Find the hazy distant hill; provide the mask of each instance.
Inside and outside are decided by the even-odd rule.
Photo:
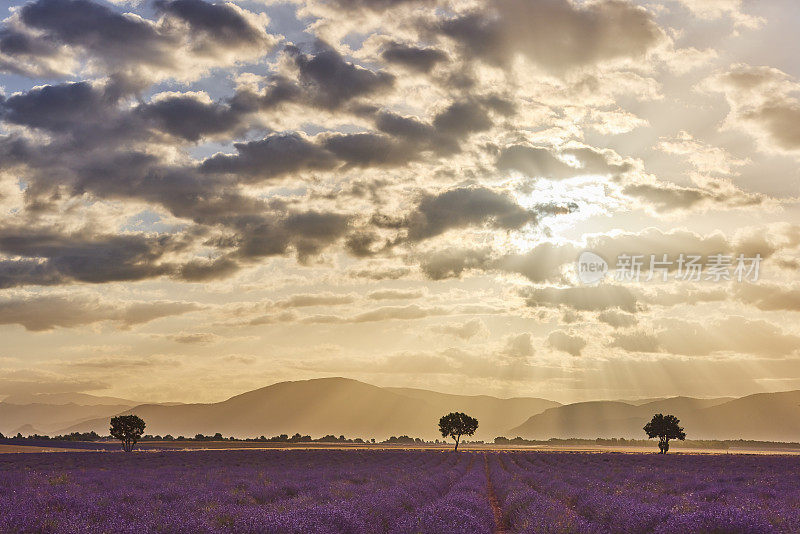
[[[564,405],[538,398],[516,398],[504,399],[488,396],[462,396],[410,388],[379,387],[344,378],[326,378],[304,381],[283,382],[238,395],[222,402],[205,404],[178,404],[172,403],[132,405],[124,399],[77,394],[14,396],[0,403],[0,433],[9,434],[22,427],[52,434],[91,430],[107,435],[110,416],[133,412],[146,420],[146,433],[192,436],[198,433],[242,437],[269,436],[299,432],[317,437],[328,434],[381,439],[391,436],[407,435],[431,439],[439,437],[436,427],[440,416],[451,411],[464,411],[479,419],[481,425],[474,439],[490,440],[499,435],[537,439],[580,437],[584,438],[611,437],[643,438],[642,428],[655,412],[670,413],[679,417],[690,438],[800,441],[800,391],[758,394],[737,399],[729,398],[699,399],[684,397],[586,402]],[[8,401],[36,400],[28,404],[13,404]]]
[[[462,411],[478,419],[483,431],[491,435],[491,439],[500,435],[509,427],[507,422],[514,421],[524,421],[533,414],[539,413],[549,408],[560,406],[559,403],[545,399],[524,397],[503,399],[485,395],[475,396],[464,396],[440,393],[421,389],[407,388],[382,388],[401,395],[421,400],[437,407],[442,414],[452,411]]]
[[[688,437],[696,439],[747,439],[781,441],[800,441],[800,391],[757,394],[737,399],[697,399],[678,397],[654,401],[638,405],[616,401],[602,401],[578,403],[549,409],[528,419],[525,423],[509,430],[506,436],[538,439],[578,437],[582,438],[611,437],[642,438],[644,434],[642,428],[654,413],[670,413],[677,416],[686,430]]]
[[[103,417],[107,417],[131,408],[128,404],[114,405],[96,405],[86,406],[75,404],[28,404],[20,405],[0,402],[0,433],[12,435],[19,431],[26,435],[33,432],[27,428],[35,428],[38,433],[44,432],[50,434],[59,433],[66,426],[77,424],[84,421]],[[107,423],[102,433],[108,433]],[[20,430],[20,427],[26,428],[27,430]]]
[[[6,397],[2,402],[9,404],[23,405],[28,404],[39,404],[60,405],[73,404],[85,406],[104,405],[122,405],[133,406],[141,404],[143,402],[113,397],[102,396],[98,396],[82,393],[39,393],[35,394],[15,394]]]
[[[127,411],[145,419],[148,433],[192,436],[197,433],[245,436],[273,435],[298,432],[315,436],[329,434],[381,439],[394,435],[405,435],[430,438],[437,438],[438,419],[447,412],[455,410],[467,411],[480,420],[480,427],[475,439],[493,439],[503,430],[520,423],[530,416],[559,403],[535,398],[501,399],[485,396],[472,397],[442,394],[423,390],[378,387],[345,378],[326,378],[305,381],[283,382],[236,396],[219,403],[170,406],[143,405]],[[108,419],[101,418],[64,429],[67,431],[88,431],[107,432]]]

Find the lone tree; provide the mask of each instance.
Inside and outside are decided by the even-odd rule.
[[[112,417],[110,421],[110,432],[111,436],[122,441],[124,451],[131,452],[135,444],[143,435],[146,424],[141,418],[135,415],[124,415]]]
[[[669,440],[674,439],[685,440],[686,434],[681,426],[679,426],[680,421],[673,415],[664,415],[659,413],[653,416],[652,420],[643,427],[649,438],[659,437],[659,454],[667,454],[669,447]]]
[[[460,412],[454,412],[441,417],[439,424],[439,429],[443,437],[452,437],[455,441],[455,446],[454,451],[457,451],[459,442],[462,435],[466,435],[470,436],[474,434],[478,427],[478,420]]]

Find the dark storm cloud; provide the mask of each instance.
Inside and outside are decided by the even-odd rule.
[[[123,70],[145,66],[179,71],[185,58],[180,52],[185,51],[199,60],[207,60],[227,51],[242,51],[249,55],[266,53],[274,40],[261,28],[256,27],[239,9],[223,4],[217,5],[198,0],[157,1],[155,7],[162,18],[155,21],[119,13],[106,5],[88,0],[37,0],[23,6],[19,11],[18,21],[21,27],[16,30],[3,29],[5,40],[2,51],[6,56],[52,57],[60,44],[85,55],[89,61],[99,61],[111,70]],[[24,65],[17,65],[15,70],[24,70]],[[14,63],[10,62],[8,70],[14,70]]]
[[[433,3],[434,0],[319,0],[319,4],[354,11],[367,9],[378,12],[400,6],[412,4],[424,4]]]
[[[11,57],[28,56],[44,58],[49,58],[55,56],[58,51],[58,46],[54,43],[46,40],[40,39],[35,36],[17,29],[8,27],[6,28],[0,28],[0,53]],[[26,74],[25,69],[20,69],[19,74]],[[7,68],[12,69],[10,62]],[[4,68],[2,64],[0,62],[0,68]]]
[[[522,208],[511,196],[483,187],[462,187],[448,190],[437,194],[426,194],[420,200],[415,210],[408,215],[405,223],[408,229],[408,238],[412,241],[419,241],[439,235],[450,229],[487,224],[494,228],[508,230],[517,229],[529,223],[535,223],[538,219],[538,212]]]
[[[356,257],[368,257],[377,253],[376,247],[380,247],[381,239],[377,233],[367,230],[359,230],[348,235],[345,241],[345,248],[350,254]]]
[[[411,141],[422,142],[428,141],[434,138],[436,134],[435,128],[430,124],[424,122],[415,117],[399,115],[390,111],[383,110],[376,115],[375,120],[376,127],[387,134]]]
[[[494,125],[493,114],[507,115],[511,112],[506,101],[495,97],[480,99],[462,100],[453,102],[434,115],[430,123],[413,116],[404,116],[390,111],[382,110],[374,115],[375,127],[379,130],[403,141],[411,159],[421,152],[429,152],[439,155],[451,155],[460,152],[459,142],[476,132],[486,131]]]
[[[162,132],[189,141],[195,142],[207,136],[233,132],[242,126],[246,111],[233,108],[227,103],[205,101],[193,94],[179,94],[169,95],[149,103],[141,103],[133,107],[123,108],[120,100],[133,89],[125,79],[112,79],[104,85],[81,82],[42,86],[23,93],[14,94],[4,101],[0,101],[0,118],[10,123],[65,135],[82,147],[89,147],[96,144],[129,143],[134,140],[150,137],[152,133]],[[63,143],[67,140],[62,136],[57,141]],[[76,150],[74,144],[69,150]]]
[[[500,0],[487,9],[435,22],[432,29],[452,39],[461,46],[465,54],[493,63],[508,64],[516,54],[520,54],[547,69],[559,72],[570,68],[622,57],[641,57],[663,37],[663,33],[646,10],[626,2],[613,0],[605,2],[580,4],[567,0],[543,0],[532,2],[525,0]]]
[[[9,123],[61,133],[73,131],[78,128],[83,129],[87,123],[96,123],[107,117],[116,102],[105,97],[102,90],[96,89],[89,81],[37,87],[23,93],[15,94],[0,102],[0,118]]]
[[[445,109],[434,117],[433,124],[437,131],[445,134],[462,136],[467,133],[483,131],[490,129],[493,123],[486,109],[472,101],[459,101],[451,104]]]
[[[171,272],[172,266],[161,262],[164,255],[184,249],[187,245],[186,239],[170,237],[153,237],[142,235],[92,235],[85,233],[62,234],[51,230],[39,230],[16,227],[0,228],[0,252],[9,256],[22,258],[0,260],[0,287],[10,287],[32,284],[52,285],[78,281],[92,283],[143,279],[165,275]]]
[[[25,194],[27,210],[41,212],[57,208],[55,203],[64,196],[90,194],[98,198],[118,200],[141,200],[164,207],[174,215],[199,224],[183,232],[188,236],[206,231],[203,227],[221,227],[227,238],[212,244],[223,251],[217,259],[191,261],[184,265],[160,265],[151,273],[124,272],[126,261],[119,261],[115,271],[120,279],[138,279],[165,274],[196,282],[232,274],[245,262],[257,257],[285,254],[292,248],[302,260],[318,253],[348,232],[349,216],[319,211],[287,210],[280,202],[263,200],[243,194],[238,185],[304,170],[324,170],[342,164],[331,152],[296,135],[273,136],[261,141],[235,145],[239,154],[211,156],[198,168],[163,163],[158,157],[129,149],[127,143],[135,139],[151,139],[155,132],[163,132],[189,140],[221,130],[236,128],[239,115],[226,105],[203,102],[191,95],[169,96],[149,104],[141,104],[123,112],[108,103],[108,88],[97,88],[85,83],[50,86],[15,96],[0,104],[0,109],[7,120],[52,132],[65,132],[46,145],[33,145],[24,139],[7,136],[0,139],[0,153],[10,156],[0,161],[0,167],[24,166],[29,169]],[[66,270],[54,259],[43,263],[20,261],[0,267],[7,285],[39,283],[66,283],[73,279],[84,280],[87,275]],[[85,114],[97,121],[93,136],[83,135],[80,119]]]
[[[155,122],[161,130],[175,136],[191,141],[197,141],[205,136],[231,132],[241,125],[243,117],[240,113],[221,103],[202,102],[190,94],[165,98],[152,103],[140,105],[136,111],[146,118]]]
[[[181,266],[178,272],[178,277],[189,282],[203,282],[225,278],[232,275],[240,269],[241,265],[227,255],[213,260],[192,260]]]
[[[432,70],[434,66],[438,63],[446,61],[448,57],[446,53],[438,49],[430,47],[426,48],[421,48],[416,46],[395,42],[389,42],[383,49],[380,56],[387,62],[401,65],[409,69],[420,72],[426,73]]]
[[[389,136],[369,133],[360,133],[358,134],[341,134],[328,137],[324,142],[324,146],[337,157],[353,167],[374,167],[402,165],[413,159],[415,150],[411,145],[397,141]]]
[[[231,5],[208,3],[202,0],[157,0],[153,3],[158,10],[178,18],[186,22],[192,32],[210,37],[217,44],[227,44],[235,46],[243,44],[266,44],[265,35]]]
[[[218,154],[204,161],[201,167],[204,171],[236,174],[256,180],[268,179],[290,173],[311,170],[326,170],[335,167],[338,163],[335,157],[328,151],[297,134],[277,134],[258,141],[234,144],[238,155],[228,155]]]
[[[323,249],[344,236],[349,228],[351,216],[337,213],[310,211],[305,212],[291,214],[282,221],[283,229],[292,236],[295,247],[301,260],[319,253]]]
[[[245,217],[238,221],[231,222],[231,226],[235,227],[235,234],[230,245],[234,247],[236,256],[246,261],[262,257],[286,254],[291,246],[296,251],[299,260],[303,262],[314,256],[346,235],[349,230],[352,216],[345,214],[310,210],[301,212],[283,213],[269,213],[259,217]]]
[[[125,16],[103,5],[87,0],[38,0],[24,6],[20,11],[20,20],[26,27],[41,32],[41,39],[79,48],[109,64],[126,64],[133,63],[150,65],[154,64],[162,66],[169,55],[165,54],[170,46],[174,46],[178,44],[176,39],[160,34],[154,24],[146,20]]]
[[[346,61],[339,52],[322,42],[318,42],[316,54],[306,54],[294,46],[288,46],[285,51],[293,60],[298,72],[300,84],[310,100],[318,106],[330,109],[337,109],[352,99],[391,88],[394,83],[394,75],[382,72],[375,72]]]

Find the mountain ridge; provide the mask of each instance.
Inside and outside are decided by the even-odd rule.
[[[345,378],[336,377],[282,382],[236,395],[218,403],[190,404],[175,406],[141,405],[123,412],[139,414],[148,423],[147,432],[153,434],[192,435],[196,433],[232,435],[252,437],[296,433],[315,435],[342,434],[355,437],[383,439],[392,435],[408,435],[430,439],[438,437],[437,426],[439,417],[451,410],[471,411],[482,422],[475,439],[492,439],[511,425],[524,421],[527,416],[558,404],[549,400],[533,398],[501,399],[489,396],[461,396],[408,388],[404,395],[399,391],[405,388],[384,388]],[[107,420],[98,419],[65,428],[64,432],[95,430],[107,426]]]
[[[549,409],[539,414],[534,414],[524,423],[509,430],[509,437],[521,437],[531,439],[570,438],[641,438],[644,434],[642,428],[654,413],[670,413],[677,416],[686,430],[688,437],[694,439],[747,439],[771,441],[800,441],[800,390],[786,392],[758,393],[728,400],[724,398],[712,399],[697,399],[686,397],[674,397],[638,405],[615,401],[596,401],[569,404]]]
[[[800,391],[757,393],[740,397],[697,398],[682,396],[629,400],[597,400],[566,404],[534,397],[501,398],[488,395],[460,395],[417,388],[375,386],[349,378],[332,377],[280,382],[235,395],[219,402],[186,404],[174,403],[115,404],[111,405],[41,404],[16,405],[0,401],[0,431],[5,433],[26,426],[52,434],[93,431],[106,435],[110,416],[134,413],[146,420],[148,434],[166,434],[190,436],[220,432],[225,436],[252,437],[300,433],[318,437],[329,434],[381,439],[394,435],[407,435],[429,439],[440,438],[436,428],[440,416],[451,411],[463,411],[478,419],[481,425],[473,439],[489,441],[499,436],[535,439],[564,438],[642,438],[644,424],[656,413],[672,413],[680,419],[691,439],[749,439],[779,441],[800,441]],[[86,402],[113,398],[81,394]]]

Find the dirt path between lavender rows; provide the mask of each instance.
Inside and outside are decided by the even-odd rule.
[[[484,455],[484,465],[487,484],[487,492],[491,508],[494,515],[495,523],[495,534],[510,534],[510,530],[506,524],[501,507],[492,483],[489,470],[488,459],[488,455]]]

